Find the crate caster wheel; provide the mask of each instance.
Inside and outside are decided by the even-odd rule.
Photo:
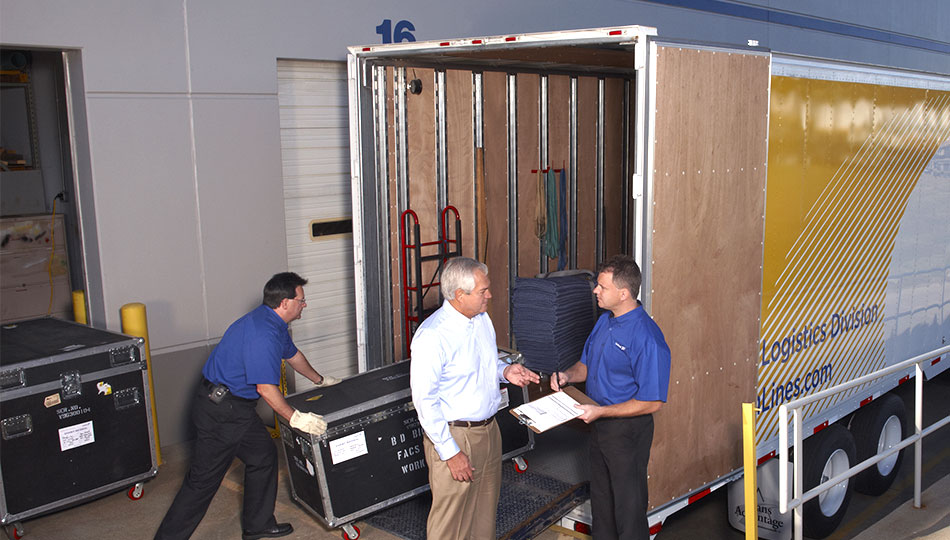
[[[360,536],[360,530],[357,526],[347,524],[341,527],[343,532],[342,535],[345,540],[357,540]]]
[[[513,460],[516,472],[521,474],[525,473],[528,469],[528,464],[527,460],[520,456],[513,458]]]
[[[11,525],[6,527],[7,536],[12,540],[20,540],[26,535],[25,531],[21,522],[15,522]]]
[[[127,494],[130,499],[135,501],[140,500],[144,493],[144,483],[137,483],[128,490]]]

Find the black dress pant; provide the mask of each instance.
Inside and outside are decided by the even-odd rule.
[[[276,501],[278,476],[278,463],[275,443],[256,412],[256,401],[244,400],[230,396],[216,405],[207,397],[208,390],[200,384],[193,410],[193,420],[197,429],[197,434],[190,468],[176,497],[164,518],[155,536],[156,540],[189,538],[203,517],[235,457],[245,463],[245,470],[242,524],[244,530],[255,531],[266,529],[277,525],[273,515]]]
[[[647,469],[654,427],[652,414],[627,418],[601,418],[592,424],[590,443],[590,459],[592,523],[592,532],[594,540],[650,540],[649,527],[646,515],[648,502]]]

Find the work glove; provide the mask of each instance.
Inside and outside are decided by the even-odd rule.
[[[290,420],[291,427],[313,435],[321,435],[326,432],[327,424],[323,417],[310,412],[302,413],[296,409]]]
[[[315,384],[316,387],[326,387],[334,385],[339,383],[340,379],[328,375],[324,375],[320,383]]]

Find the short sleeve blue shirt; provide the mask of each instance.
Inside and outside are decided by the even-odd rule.
[[[256,389],[256,384],[268,384],[279,385],[281,360],[291,358],[298,352],[290,336],[288,324],[279,317],[274,310],[262,304],[233,323],[226,331],[222,339],[212,352],[202,371],[205,378],[214,383],[226,385],[234,396],[250,399],[256,399],[260,397]]]
[[[635,399],[642,401],[662,401],[666,403],[670,376],[671,353],[661,330],[643,308],[639,307],[619,317],[613,317],[610,311],[601,315],[585,344],[581,359],[588,369],[586,387],[586,394],[600,405],[612,405]]]

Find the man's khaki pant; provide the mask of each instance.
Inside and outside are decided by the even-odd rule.
[[[424,441],[425,456],[429,469],[429,479],[433,500],[427,523],[427,538],[431,540],[495,540],[495,521],[501,481],[501,437],[497,422],[493,421],[486,426],[472,427],[450,427],[451,434],[460,448],[468,457],[474,469],[472,482],[459,482],[453,479],[447,464],[442,461],[428,437]]]

